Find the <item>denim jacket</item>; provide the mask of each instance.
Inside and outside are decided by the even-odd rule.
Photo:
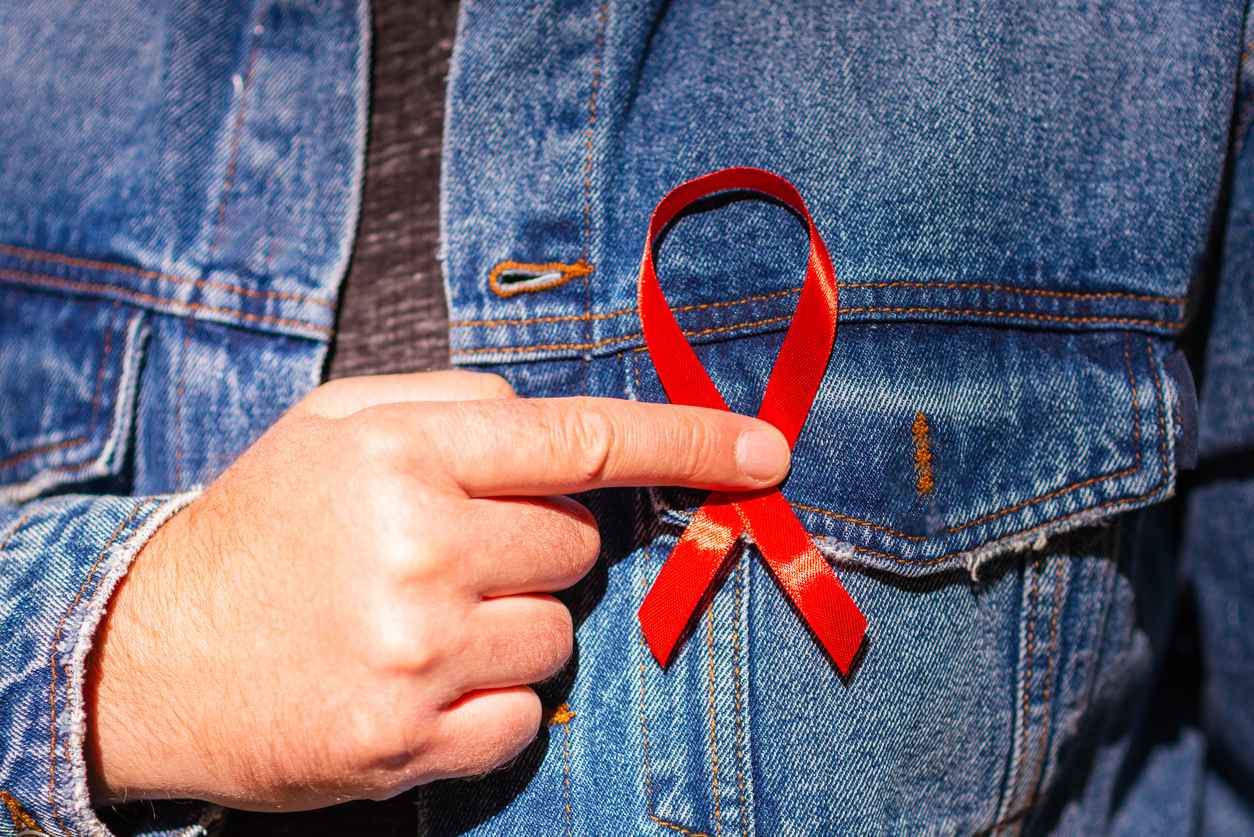
[[[583,496],[602,524],[603,556],[590,577],[564,595],[576,615],[578,653],[567,673],[540,688],[558,713],[523,757],[487,778],[437,783],[416,793],[426,833],[716,835],[1233,832],[1251,828],[1254,722],[1244,697],[1254,686],[1254,561],[1250,561],[1254,384],[1254,147],[1244,143],[1254,108],[1246,3],[1028,2],[901,8],[885,3],[465,2],[448,87],[441,222],[454,363],[506,375],[520,393],[667,400],[643,346],[635,304],[635,276],[649,210],[675,183],[725,165],[769,167],[797,184],[832,252],[841,289],[839,336],[782,492],[869,619],[867,644],[849,678],[831,668],[748,543],[668,669],[648,657],[634,613],[701,496],[668,489],[614,490]],[[0,103],[0,611],[0,833],[103,834],[84,785],[82,669],[109,594],[146,538],[318,380],[355,220],[364,138],[369,16],[364,1],[261,0],[248,4],[53,1],[0,10]],[[686,213],[658,246],[658,275],[682,327],[733,410],[754,412],[793,309],[805,260],[805,228],[775,203],[732,195]],[[1198,601],[1202,696],[1183,710],[1171,692],[1184,652],[1170,642],[1183,591]],[[219,820],[214,808],[155,806],[136,833],[200,834]],[[1208,470],[1174,501],[1198,447]],[[1204,374],[1198,411],[1183,345]]]

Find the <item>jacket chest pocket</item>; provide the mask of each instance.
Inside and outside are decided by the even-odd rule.
[[[1125,332],[1053,332],[902,323],[889,325],[842,324],[830,365],[798,442],[783,493],[869,621],[867,640],[849,678],[841,678],[788,604],[751,542],[739,547],[717,592],[666,671],[643,654],[640,669],[640,737],[647,815],[660,829],[699,834],[915,833],[968,834],[1017,823],[1055,773],[1057,756],[1080,723],[1098,671],[1094,659],[1134,653],[1133,643],[1108,642],[1108,625],[1130,623],[1132,598],[1115,596],[1121,577],[1113,515],[1162,500],[1173,488],[1174,391],[1153,340]],[[698,356],[734,409],[754,413],[783,336],[775,331],[695,345]],[[651,489],[642,545],[632,554],[637,607],[703,494]],[[667,401],[645,352],[624,355],[624,380],[630,398]]]
[[[3,337],[0,341],[0,502],[12,503],[98,481],[116,479],[123,473],[132,425],[134,398],[146,329],[143,315],[127,306],[110,302],[41,292],[4,284],[0,289],[0,319],[3,323]]]

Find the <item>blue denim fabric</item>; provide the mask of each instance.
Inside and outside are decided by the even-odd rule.
[[[835,350],[783,490],[869,619],[868,643],[852,677],[839,678],[787,605],[749,543],[671,667],[661,671],[645,652],[634,612],[701,495],[664,490],[606,492],[586,498],[601,520],[605,547],[600,571],[568,595],[579,621],[577,661],[547,692],[568,706],[533,749],[504,773],[427,789],[423,808],[430,833],[575,834],[1189,833],[1211,826],[1203,739],[1158,735],[1162,704],[1153,688],[1167,664],[1181,567],[1161,502],[1174,493],[1193,392],[1166,364],[1206,281],[1228,156],[1246,11],[1242,4],[1034,3],[907,11],[885,3],[791,5],[615,3],[466,3],[451,71],[444,179],[445,259],[455,362],[505,374],[524,395],[593,394],[666,401],[641,341],[634,286],[648,213],[670,186],[723,165],[765,166],[790,178],[804,195],[835,260],[843,305]],[[805,230],[784,208],[746,196],[727,196],[686,215],[659,246],[658,275],[682,326],[734,410],[755,412],[795,300],[805,261]],[[935,487],[919,488],[917,416],[924,416]],[[1254,830],[1249,811],[1234,803],[1229,828]]]
[[[354,225],[364,141],[369,26],[364,2],[265,1],[254,3],[53,2],[0,6],[0,279],[0,803],[0,835],[35,827],[49,834],[108,834],[89,805],[83,754],[83,665],[108,595],[149,535],[318,380]],[[220,821],[220,809],[170,803],[128,815],[132,833],[198,835]]]
[[[877,2],[775,6],[606,2],[465,3],[449,87],[442,223],[455,362],[504,373],[524,395],[592,394],[665,401],[639,336],[634,279],[648,211],[674,183],[724,165],[763,165],[797,183],[829,245],[842,283],[838,342],[783,491],[870,620],[867,647],[850,678],[839,678],[786,604],[749,543],[667,671],[648,658],[634,612],[701,495],[662,489],[605,491],[584,497],[602,523],[604,556],[590,578],[567,594],[578,621],[576,661],[542,692],[569,707],[511,767],[476,781],[443,782],[417,793],[427,833],[595,835],[1109,833],[1252,832],[1249,611],[1254,605],[1248,510],[1254,249],[1254,159],[1244,143],[1251,113],[1245,4],[1023,3],[906,10]],[[82,664],[108,593],[146,537],[317,380],[354,220],[364,125],[366,10],[359,2],[112,3],[48,3],[0,9],[0,102],[0,481],[0,788],[49,833],[104,833],[87,803],[82,760]],[[658,275],[700,357],[735,409],[754,412],[803,275],[805,231],[784,208],[734,196],[686,214],[659,247]],[[1197,724],[1161,698],[1181,579],[1193,579],[1202,615],[1206,700]],[[1193,392],[1165,363],[1183,335],[1209,330],[1199,434],[1204,464],[1238,463],[1194,485],[1181,528],[1173,503]],[[217,813],[194,806],[158,806],[136,833],[203,833]],[[935,485],[922,491],[917,462],[925,445]]]

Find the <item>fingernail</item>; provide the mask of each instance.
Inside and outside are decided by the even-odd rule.
[[[755,429],[742,432],[738,438],[736,446],[736,461],[741,472],[752,479],[766,483],[776,483],[784,477],[789,466],[790,451],[786,441],[781,433],[774,429]]]

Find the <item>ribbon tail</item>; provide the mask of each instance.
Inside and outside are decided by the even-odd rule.
[[[663,566],[639,609],[638,616],[644,636],[655,659],[662,668],[667,667],[677,647],[718,577],[728,556],[743,530],[743,523],[731,499],[713,494],[696,512]]]
[[[766,564],[803,621],[843,675],[848,675],[866,632],[866,618],[815,545],[787,502],[778,491],[740,503],[740,510]]]

